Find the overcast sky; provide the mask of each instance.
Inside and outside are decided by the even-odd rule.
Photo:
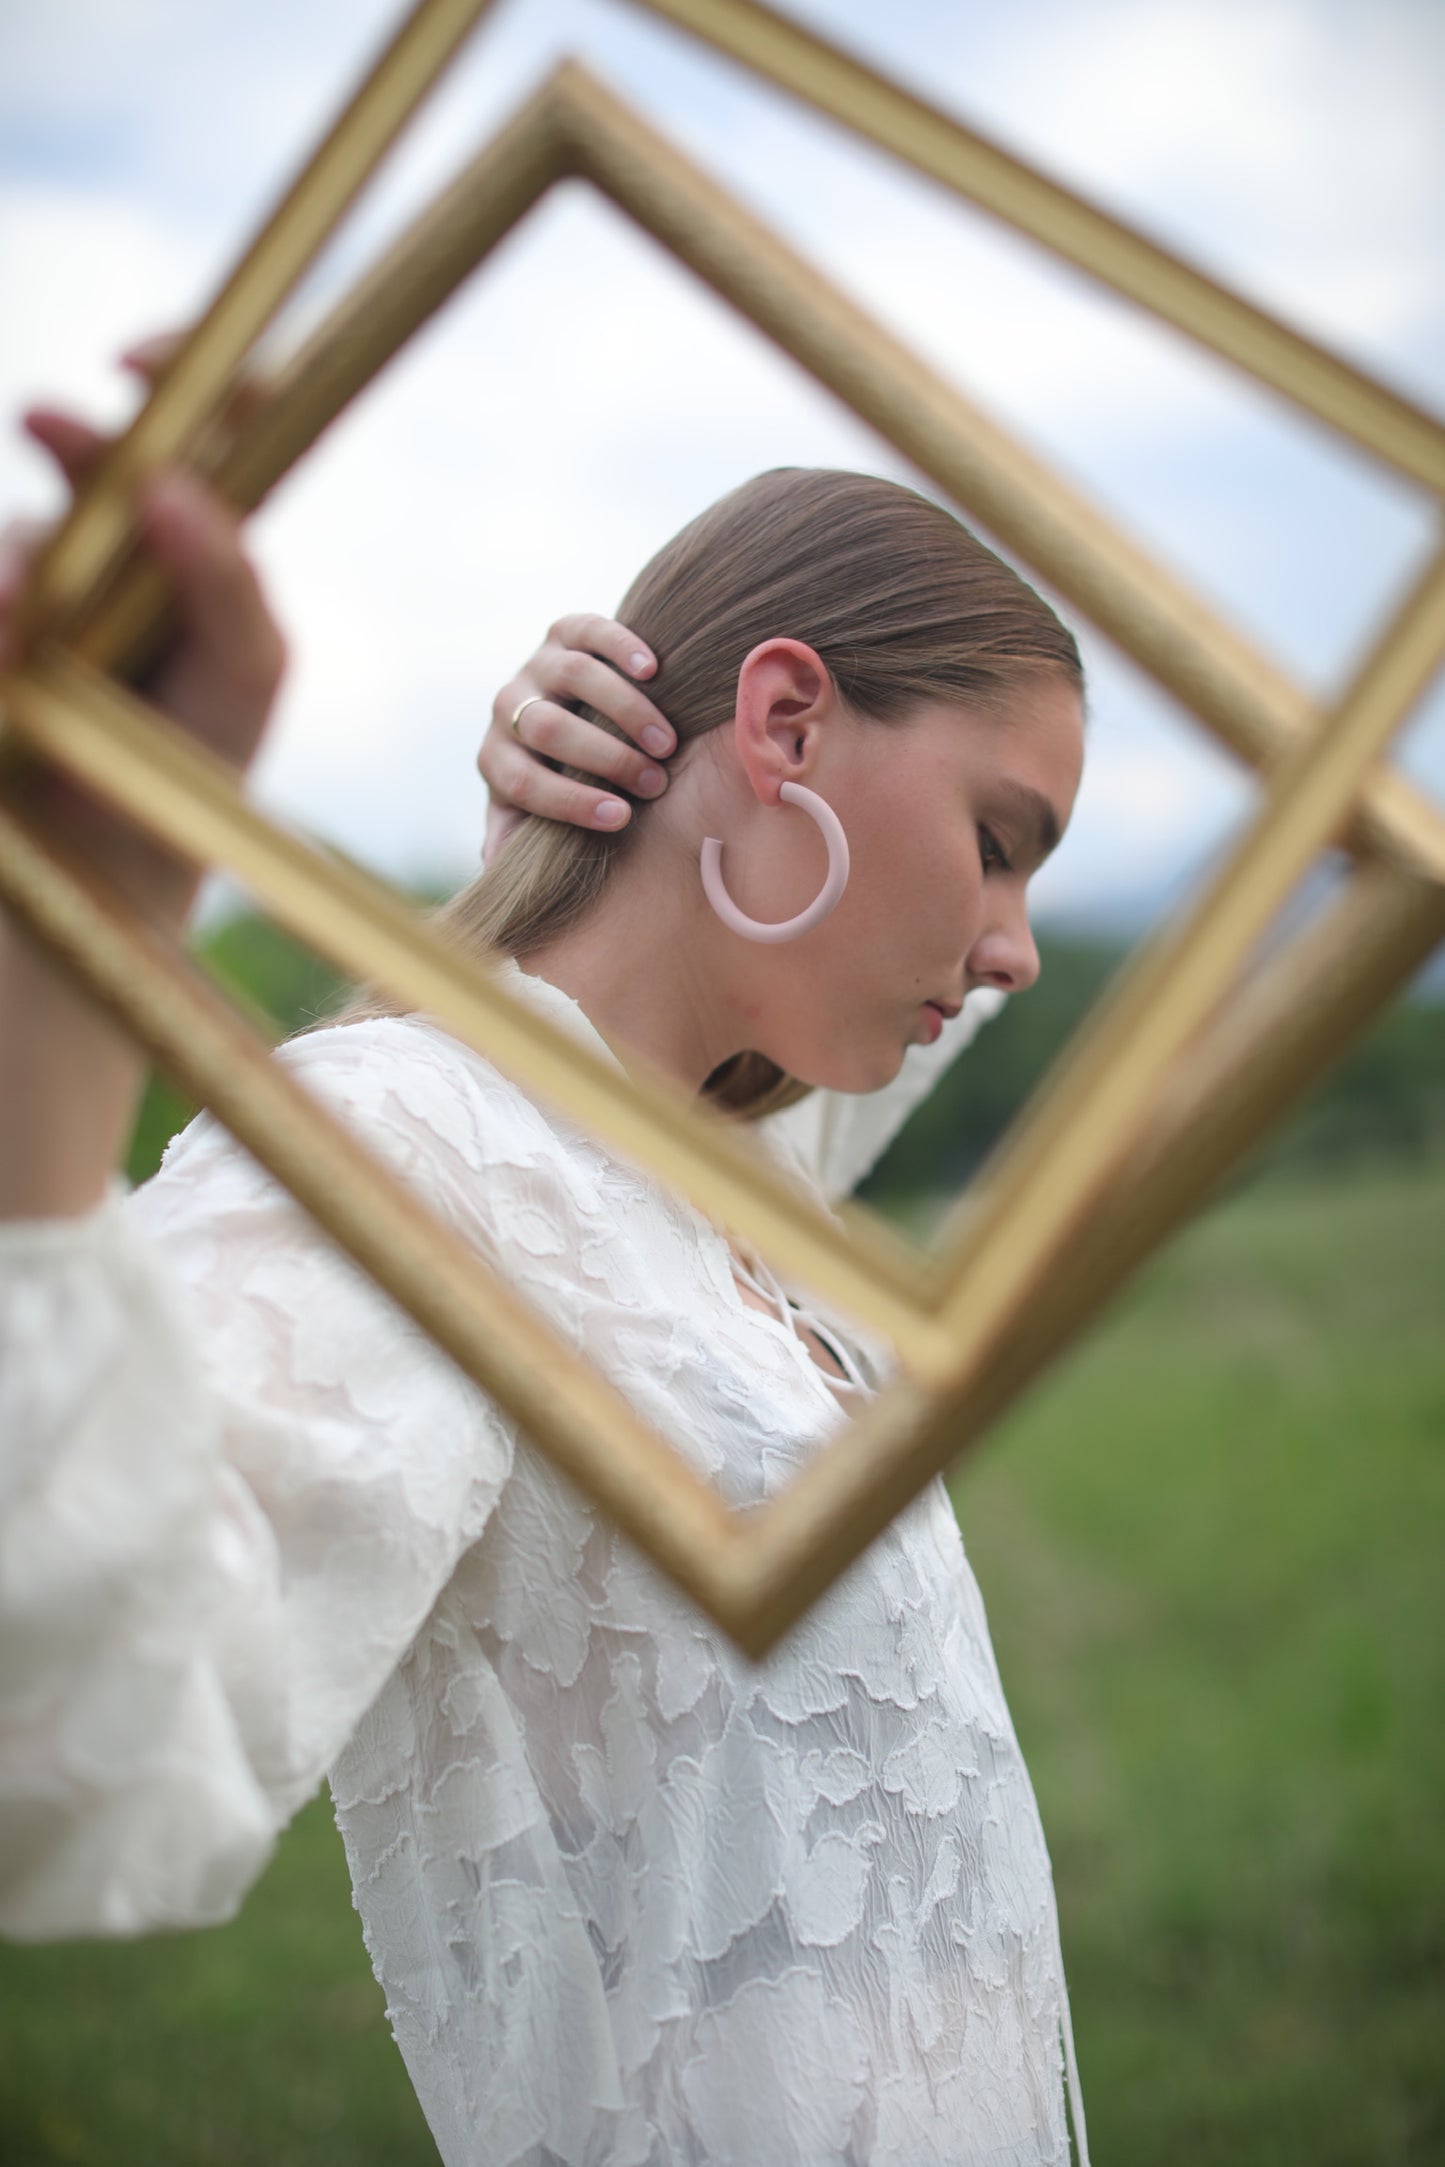
[[[285,486],[254,531],[295,659],[259,784],[270,801],[395,877],[467,877],[477,861],[485,804],[473,762],[493,693],[565,608],[613,609],[638,566],[695,511],[747,476],[774,464],[841,465],[919,480],[891,450],[605,205],[572,183],[549,199]],[[1335,688],[1430,539],[1426,508],[1381,468],[1019,240],[632,8],[602,0],[503,0],[395,159],[330,277],[355,260],[481,142],[562,53],[573,53],[1103,506],[1320,695]],[[1445,7],[1423,0],[993,0],[791,0],[796,12],[1437,411],[1445,410]],[[0,410],[57,394],[118,420],[132,399],[109,359],[125,341],[194,314],[398,13],[382,0],[0,0]],[[1139,920],[1194,881],[1251,801],[1243,773],[1069,611],[1092,676],[1090,755],[1072,830],[1033,890],[1040,916]],[[17,511],[54,504],[43,462],[8,427],[0,447],[0,499]],[[1401,761],[1445,798],[1445,699],[1437,692],[1401,745]]]

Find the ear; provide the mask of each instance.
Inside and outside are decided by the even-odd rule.
[[[736,749],[743,768],[759,800],[776,806],[784,781],[803,782],[816,763],[824,720],[837,708],[837,693],[829,672],[816,651],[801,641],[780,637],[761,642],[745,658],[739,671],[734,725]]]

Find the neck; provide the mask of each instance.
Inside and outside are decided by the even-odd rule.
[[[680,873],[677,899],[659,911],[657,882],[621,877],[613,881],[594,910],[579,925],[516,958],[522,970],[545,979],[573,997],[625,1066],[629,1050],[695,1094],[718,1064],[755,1043],[761,1003],[732,981],[738,961],[726,955],[717,934],[727,935],[708,907],[699,882],[693,897]]]

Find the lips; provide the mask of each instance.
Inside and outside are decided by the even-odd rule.
[[[950,1019],[958,1015],[961,1011],[962,1003],[945,1003],[938,1001],[930,1000],[924,1004],[935,1008],[945,1018]]]

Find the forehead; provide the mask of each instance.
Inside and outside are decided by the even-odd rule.
[[[1041,793],[1049,802],[1060,830],[1068,817],[1081,775],[1084,750],[1084,721],[1081,695],[1061,676],[1034,678],[999,703],[938,702],[919,714],[920,734],[932,753],[974,781],[988,781]]]

